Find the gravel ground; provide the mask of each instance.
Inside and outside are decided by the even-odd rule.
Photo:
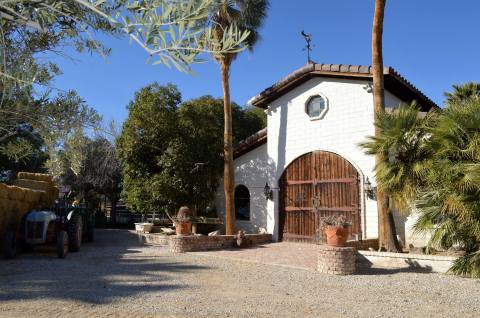
[[[439,317],[480,317],[480,280],[465,279],[439,274],[415,273],[399,271],[373,270],[355,275],[343,277],[324,275],[310,271],[233,260],[195,254],[171,255],[165,248],[140,246],[135,235],[122,230],[98,230],[96,243],[83,245],[81,253],[69,254],[65,260],[56,259],[54,253],[42,253],[23,255],[15,260],[0,260],[0,317],[214,317]]]

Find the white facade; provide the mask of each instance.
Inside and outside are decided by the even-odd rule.
[[[273,234],[274,239],[278,239],[279,215],[279,203],[278,182],[287,166],[298,157],[313,151],[326,151],[336,153],[350,162],[358,171],[363,181],[367,178],[375,185],[374,168],[375,158],[365,154],[358,144],[374,134],[374,119],[373,96],[368,87],[369,79],[343,79],[327,77],[314,77],[270,102],[267,111],[268,118],[267,131],[267,143],[244,154],[235,160],[235,185],[243,184],[249,188],[251,196],[251,221],[240,221],[236,223],[237,228],[255,232],[262,228]],[[369,199],[364,195],[363,182],[360,182],[361,203],[361,225],[362,239],[378,237],[378,227],[376,201]],[[310,97],[316,95],[322,95],[328,102],[328,109],[322,118],[313,120],[305,113],[305,104]],[[218,211],[224,211],[224,202],[223,183],[221,183],[215,203]],[[398,106],[402,100],[386,91],[386,104],[388,108]],[[398,232],[405,243],[404,218],[396,215]],[[263,191],[266,181],[274,191],[273,200],[266,200]]]
[[[236,224],[237,229],[243,229],[251,233],[258,233],[261,228],[267,229],[267,223],[275,221],[273,219],[269,221],[270,217],[267,211],[267,206],[265,197],[263,193],[263,189],[271,173],[268,169],[270,166],[268,160],[267,149],[267,145],[264,144],[241,156],[234,161],[235,167],[234,177],[236,186],[240,185],[244,185],[249,189],[250,195],[250,221],[237,221]],[[218,189],[215,204],[217,211],[225,211],[225,197],[223,187],[223,179]]]

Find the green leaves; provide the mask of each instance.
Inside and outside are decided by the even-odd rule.
[[[380,154],[384,159],[375,167],[376,177],[380,187],[393,199],[395,206],[406,207],[414,207],[419,216],[414,228],[416,232],[431,235],[427,248],[447,249],[456,246],[463,248],[467,254],[458,260],[450,270],[454,273],[479,278],[480,264],[478,255],[480,248],[480,98],[471,92],[476,90],[477,85],[470,84],[466,93],[456,86],[456,93],[448,93],[447,107],[440,113],[432,113],[422,117],[414,105],[400,106],[389,113],[380,113],[375,123],[381,130],[380,138],[372,137],[362,145],[368,154]]]
[[[109,15],[103,14],[103,18],[108,18],[113,25],[124,32],[147,52],[153,64],[163,64],[169,67],[173,66],[182,72],[191,72],[191,64],[204,61],[198,56],[203,53],[222,54],[235,53],[245,49],[244,43],[250,34],[249,30],[241,30],[235,26],[228,27],[221,38],[217,37],[208,19],[210,13],[217,0],[178,0],[174,1],[162,0],[123,0],[117,14]],[[90,4],[84,4],[93,10]]]
[[[129,116],[124,124],[121,135],[117,142],[119,156],[124,161],[124,197],[129,206],[138,212],[163,211],[175,211],[182,205],[196,206],[200,210],[210,203],[216,192],[223,168],[223,100],[206,96],[181,103],[179,91],[173,85],[163,86],[152,84],[138,91],[129,107]],[[234,132],[237,141],[248,136],[262,128],[263,119],[251,111],[242,110],[238,105],[233,104]]]

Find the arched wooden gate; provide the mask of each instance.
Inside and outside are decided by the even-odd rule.
[[[316,151],[304,155],[296,159],[286,168],[279,182],[280,190],[280,236],[282,240],[305,241],[324,241],[324,235],[320,228],[320,218],[330,215],[344,215],[352,223],[351,238],[359,238],[361,234],[360,178],[358,172],[353,165],[339,155],[330,152]]]

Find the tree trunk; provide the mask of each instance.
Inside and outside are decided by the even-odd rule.
[[[232,119],[230,99],[229,80],[230,63],[227,61],[221,61],[221,67],[222,83],[224,95],[224,182],[225,204],[225,216],[226,226],[225,233],[228,235],[233,235],[235,230],[235,217],[234,194],[233,152],[232,131]]]
[[[384,15],[386,0],[375,0],[375,9],[372,33],[372,60],[374,111],[375,118],[381,112],[385,110],[384,84],[382,42]],[[377,199],[379,242],[379,248],[389,251],[398,251],[398,242],[395,233],[394,219],[388,207],[388,198],[380,189],[377,185]],[[380,136],[381,132],[379,127],[375,126],[375,137]],[[381,155],[376,155],[376,166],[383,160]]]

